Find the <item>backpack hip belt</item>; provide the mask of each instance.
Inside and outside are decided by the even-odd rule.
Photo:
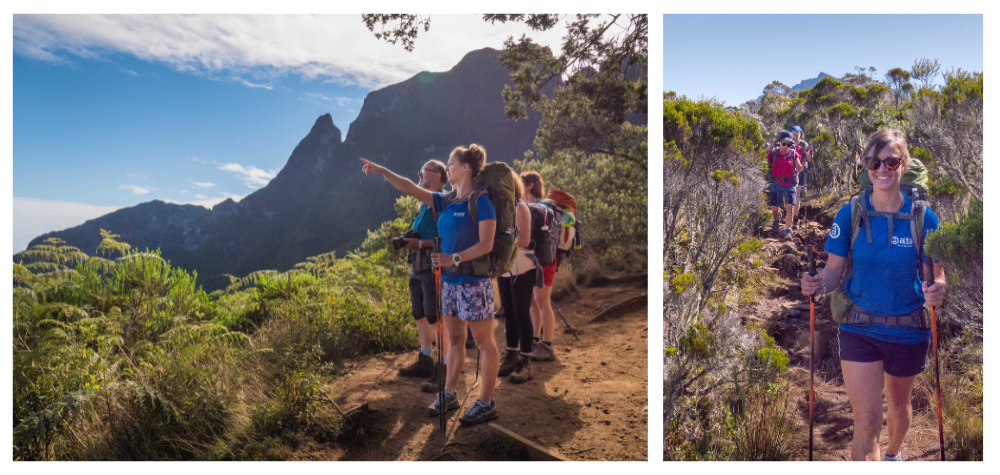
[[[847,315],[847,324],[874,324],[876,323],[888,326],[903,326],[921,328],[931,328],[925,314],[924,307],[920,307],[905,315],[877,315],[865,311],[856,304],[852,304]]]

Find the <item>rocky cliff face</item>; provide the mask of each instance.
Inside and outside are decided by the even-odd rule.
[[[199,272],[199,281],[209,290],[229,284],[224,274],[242,276],[260,269],[286,270],[310,256],[335,250],[341,255],[361,243],[369,230],[394,217],[393,202],[401,194],[382,179],[363,176],[357,157],[366,157],[412,179],[426,159],[446,160],[453,147],[477,142],[486,148],[489,161],[513,162],[531,148],[541,115],[532,112],[527,120],[514,122],[505,120],[501,93],[509,74],[499,63],[497,50],[486,49],[470,52],[451,71],[439,73],[423,72],[405,81],[370,93],[344,142],[329,113],[319,117],[307,135],[301,140],[278,175],[268,185],[237,202],[228,199],[209,210],[198,206],[169,204],[157,200],[126,208],[63,231],[49,233],[31,240],[30,247],[49,237],[58,237],[92,255],[100,241],[99,229],[107,229],[121,235],[120,240],[140,249],[158,249],[174,265]]]

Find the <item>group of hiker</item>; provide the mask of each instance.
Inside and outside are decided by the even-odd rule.
[[[455,147],[445,164],[435,160],[427,161],[418,173],[418,184],[362,158],[364,174],[380,174],[393,186],[421,202],[411,229],[401,238],[411,265],[409,284],[413,316],[417,322],[420,350],[415,363],[398,369],[401,376],[427,377],[420,390],[439,394],[429,409],[433,417],[459,408],[457,386],[465,361],[467,342],[471,337],[479,351],[483,378],[478,398],[459,420],[464,425],[473,425],[499,417],[493,394],[498,377],[507,377],[513,383],[524,383],[533,379],[531,362],[554,361],[553,338],[555,323],[551,295],[559,258],[579,246],[575,200],[567,193],[554,189],[546,196],[543,178],[536,172],[517,173],[501,162],[486,163],[486,150],[479,145]],[[506,351],[501,355],[494,338],[494,277],[497,282],[506,334]],[[433,345],[437,346],[439,360],[435,362]],[[451,192],[441,191],[450,183]]]
[[[924,236],[938,228],[938,218],[926,205],[926,170],[918,160],[910,157],[905,135],[898,130],[882,129],[872,135],[863,156],[864,171],[860,172],[861,192],[838,211],[824,245],[828,256],[825,268],[817,273],[814,265],[801,279],[801,292],[812,299],[828,293],[833,320],[839,324],[839,353],[844,383],[853,413],[854,431],[851,446],[852,460],[903,461],[900,449],[912,418],[910,398],[915,379],[925,368],[929,346],[936,338],[934,309],[945,302],[946,281],[943,268],[923,253]],[[775,183],[771,186],[785,199],[786,212],[797,203],[789,179],[790,161],[801,173],[802,167],[800,157],[801,129],[779,135],[779,150],[774,159]],[[883,396],[887,404],[888,443],[884,454],[880,454],[879,437],[883,423]],[[942,459],[944,454],[940,403],[940,387],[938,383],[938,415]],[[812,333],[815,314],[811,308],[810,343],[815,343]],[[812,427],[812,389],[810,385],[810,431]],[[813,453],[810,434],[810,460]],[[937,364],[936,344],[933,355]]]
[[[813,150],[806,141],[803,129],[799,126],[792,126],[791,131],[781,130],[773,146],[767,152],[768,173],[767,177],[770,184],[768,195],[768,204],[771,209],[773,220],[772,228],[779,237],[789,239],[793,228],[797,225],[795,221],[799,211],[799,199],[806,188],[807,171],[813,160]],[[780,216],[783,210],[785,214],[783,223]]]

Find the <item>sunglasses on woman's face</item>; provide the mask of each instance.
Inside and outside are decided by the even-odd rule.
[[[790,142],[781,142],[780,145],[786,147],[791,147],[793,144]]]
[[[896,157],[891,157],[884,159],[880,159],[876,157],[869,157],[867,165],[868,169],[874,171],[878,170],[881,166],[882,163],[884,163],[888,171],[893,171],[899,168],[902,163],[903,159]]]

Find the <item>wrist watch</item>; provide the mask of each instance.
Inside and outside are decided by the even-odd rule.
[[[451,255],[455,265],[458,265],[461,261],[462,260],[459,254],[457,253],[455,253]]]

